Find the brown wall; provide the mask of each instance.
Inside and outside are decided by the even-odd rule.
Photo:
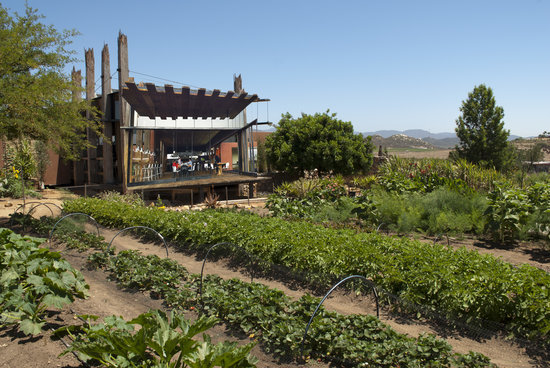
[[[46,171],[45,178],[45,185],[68,185],[72,184],[72,172],[73,172],[71,163],[61,159],[58,154],[51,150],[48,151],[50,163]]]
[[[237,147],[237,143],[235,142],[225,142],[220,144],[220,157],[221,163],[229,163],[229,169],[231,170],[233,169],[232,160],[233,162],[232,155],[232,148]],[[237,169],[239,168],[234,168]]]

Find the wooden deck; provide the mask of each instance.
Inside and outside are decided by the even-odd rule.
[[[158,189],[164,190],[175,189],[192,189],[201,187],[222,186],[220,187],[241,184],[262,182],[271,180],[271,177],[258,177],[228,173],[224,173],[220,175],[186,177],[170,178],[169,176],[155,182],[133,183],[129,184],[128,191],[137,191],[146,190],[148,191]]]

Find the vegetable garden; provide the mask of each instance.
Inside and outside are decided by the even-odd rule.
[[[549,227],[550,183],[541,180],[521,186],[495,172],[460,163],[453,165],[435,161],[411,162],[396,159],[383,166],[378,176],[356,178],[354,185],[363,189],[356,197],[349,197],[342,178],[303,180],[281,186],[267,202],[274,216],[265,218],[250,213],[231,210],[206,210],[198,212],[173,212],[143,205],[140,201],[112,195],[101,198],[81,198],[65,202],[64,213],[82,213],[111,229],[152,229],[178,251],[206,255],[215,243],[232,244],[216,251],[217,255],[230,256],[238,264],[254,265],[253,273],[277,278],[275,270],[286,270],[283,279],[313,290],[327,290],[339,280],[350,275],[362,275],[375,285],[382,307],[400,314],[417,314],[425,318],[444,318],[447,324],[460,328],[476,326],[493,335],[504,335],[530,345],[542,356],[548,351],[550,330],[550,274],[529,265],[514,266],[490,255],[437,244],[427,244],[404,237],[382,235],[372,229],[383,226],[398,233],[417,231],[433,234],[471,233],[502,241],[525,239],[547,240]],[[208,317],[198,323],[197,331],[217,323],[210,318],[216,317],[237,333],[246,334],[279,359],[298,362],[310,358],[341,366],[414,367],[426,366],[482,367],[491,365],[488,358],[478,353],[458,354],[445,341],[428,334],[412,338],[398,333],[372,315],[344,315],[321,308],[306,336],[304,329],[320,300],[309,295],[293,300],[280,291],[255,282],[192,274],[175,261],[128,251],[112,253],[102,238],[89,233],[75,232],[61,225],[54,238],[71,248],[94,249],[89,257],[91,263],[107,272],[124,289],[148,291],[175,311],[193,309]],[[165,354],[154,338],[134,351],[88,350],[89,346],[110,346],[148,336],[147,327],[174,337],[193,328],[176,313],[169,317],[163,312],[152,311],[128,322],[114,318],[95,325],[91,316],[81,326],[63,329],[76,341],[69,350],[112,366],[121,361],[130,362],[147,361],[146,366],[171,362],[183,367],[199,364],[192,352],[185,356],[177,348]],[[246,357],[252,345],[240,349],[228,343],[217,348],[205,339],[212,362],[232,361],[239,366],[253,366],[254,358]],[[24,216],[13,216],[12,220],[21,223],[28,221],[36,232],[49,236],[56,219],[34,220]],[[357,282],[345,286],[354,292],[368,294],[369,290]],[[41,330],[40,318],[31,317],[35,332]],[[34,333],[26,321],[19,328],[26,333]],[[171,346],[185,346],[185,340],[172,340]],[[55,306],[46,298],[46,307]]]
[[[205,281],[204,295],[199,305],[196,292],[197,275],[192,275],[174,261],[153,256],[143,256],[134,251],[123,251],[115,255],[107,252],[105,242],[101,251],[92,254],[91,259],[93,263],[108,270],[123,288],[147,290],[164,299],[168,305],[191,308],[200,307],[203,313],[220,318],[229,326],[252,336],[262,343],[265,350],[285,359],[300,359],[302,351],[300,343],[304,326],[317,304],[319,299],[307,295],[296,301],[290,301],[282,292],[268,288],[260,284],[243,282],[238,280],[223,280],[215,276],[208,276]],[[428,335],[414,339],[397,333],[373,316],[345,316],[321,309],[303,347],[303,352],[312,357],[347,366],[367,366],[392,367],[398,364],[402,366],[432,366],[481,367],[490,365],[489,360],[481,354],[473,353],[463,355],[453,353],[449,344]],[[117,366],[120,362],[143,361],[148,346],[142,344],[134,347],[134,341],[144,341],[142,335],[132,336],[133,324],[141,325],[140,333],[151,339],[149,349],[153,349],[156,354],[161,357],[159,343],[174,345],[153,339],[163,330],[179,328],[185,332],[187,328],[179,318],[172,316],[170,323],[162,313],[152,312],[128,322],[115,318],[108,318],[103,324],[91,325],[93,317],[85,316],[86,322],[83,326],[60,329],[72,334],[76,340],[68,351],[77,350],[84,358],[93,358],[109,366]],[[82,249],[90,238],[88,234],[83,236],[73,233],[61,235],[79,239],[81,245],[71,245]],[[249,348],[220,349],[225,352],[248,352]],[[155,355],[149,352],[146,357],[150,360],[145,366],[151,366]],[[154,328],[151,333],[146,332],[145,328]],[[124,345],[129,345],[130,349],[119,349]],[[211,317],[208,323],[203,321],[202,325],[213,323]],[[45,226],[36,222],[35,227]],[[184,359],[186,366],[193,366]],[[97,242],[91,244],[94,248]]]

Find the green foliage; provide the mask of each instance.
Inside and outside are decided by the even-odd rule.
[[[276,188],[274,193],[267,198],[266,207],[276,216],[285,217],[308,218],[318,217],[325,221],[329,216],[319,216],[320,209],[325,212],[334,212],[332,207],[346,206],[348,202],[343,199],[347,194],[347,189],[342,177],[338,176],[337,177],[319,178],[308,179],[302,178],[293,182],[286,182]]]
[[[400,233],[421,232],[426,232],[430,234],[452,234],[479,233],[483,232],[485,220],[482,215],[487,207],[485,197],[476,193],[462,194],[444,187],[440,188],[426,194],[411,192],[399,194],[382,190],[375,190],[368,192],[364,192],[362,196],[355,199],[360,204],[361,210],[356,210],[361,218],[375,225],[384,223],[387,228]]]
[[[550,276],[544,271],[528,266],[514,267],[489,255],[483,255],[463,249],[455,251],[437,244],[431,245],[403,238],[385,237],[375,233],[357,233],[351,230],[335,230],[299,221],[288,222],[277,218],[263,218],[251,214],[222,211],[207,211],[183,213],[158,211],[154,209],[134,207],[121,203],[104,201],[94,198],[83,198],[64,203],[67,211],[88,213],[105,226],[122,227],[133,225],[149,226],[160,232],[169,240],[187,249],[204,249],[204,245],[222,242],[229,242],[240,246],[264,261],[288,267],[308,274],[308,280],[329,286],[331,280],[343,275],[358,274],[370,277],[382,288],[411,302],[424,305],[455,318],[463,318],[472,321],[483,319],[505,324],[510,332],[523,336],[544,339],[550,334]]]
[[[341,223],[339,224],[345,223],[351,219],[356,217],[356,210],[357,206],[354,200],[348,197],[342,197],[334,201],[326,203],[322,205],[312,214],[311,219],[315,222]]]
[[[20,198],[23,196],[23,181],[25,184],[25,196],[30,197],[40,197],[40,194],[33,189],[32,184],[29,180],[35,173],[36,167],[32,150],[29,141],[25,139],[14,145],[9,144],[5,145],[4,160],[4,166],[0,172],[0,195],[5,197]]]
[[[0,6],[0,90],[0,138],[11,141],[26,138],[46,142],[51,149],[64,153],[66,158],[75,158],[82,149],[87,147],[85,127],[88,127],[101,135],[99,121],[89,120],[81,112],[86,110],[95,111],[86,100],[72,101],[73,94],[81,93],[81,87],[77,88],[63,72],[66,65],[73,60],[68,47],[76,32],[72,31],[59,32],[52,26],[41,23],[41,18],[34,9],[27,7],[24,14],[9,14],[6,8]]]
[[[14,158],[12,164],[16,169],[20,170],[20,174],[25,180],[29,180],[35,175],[36,171],[36,164],[33,150],[30,141],[26,139],[23,139],[15,144],[15,151]]]
[[[498,186],[488,195],[488,207],[485,214],[488,218],[487,229],[495,239],[502,241],[510,241],[519,238],[521,234],[524,237],[533,236],[540,237],[550,240],[549,234],[550,230],[550,183],[537,183],[526,189],[508,188],[504,186]]]
[[[139,193],[132,193],[122,194],[116,191],[103,191],[97,197],[107,201],[125,203],[129,204],[133,206],[145,206],[145,203],[141,197]],[[163,205],[161,200],[159,206]]]
[[[265,143],[263,141],[259,141],[257,145],[257,158],[258,172],[263,173],[268,171],[268,169],[266,151]]]
[[[379,168],[378,177],[378,182],[386,191],[399,193],[408,192],[429,192],[439,187],[444,186],[461,193],[466,193],[476,191],[488,192],[492,189],[495,181],[499,181],[504,182],[508,181],[504,176],[495,170],[489,168],[485,169],[461,159],[455,161],[436,159],[423,159],[419,160],[407,159],[392,156]]]
[[[60,309],[74,301],[75,297],[84,298],[88,295],[87,292],[88,286],[85,282],[83,276],[57,253],[38,247],[43,240],[30,237],[22,237],[7,229],[0,229],[0,303],[1,316],[0,320],[1,324],[18,324],[21,331],[27,335],[35,335],[40,333],[42,328],[45,323],[43,318],[48,308],[55,308]]]
[[[129,289],[148,290],[152,292],[154,297],[162,297],[170,300],[173,304],[177,304],[170,298],[175,297],[174,292],[180,285],[189,279],[189,275],[187,271],[174,260],[166,259],[161,259],[156,256],[142,256],[136,251],[122,251],[115,257],[109,258],[105,265],[112,273],[121,286]],[[188,293],[185,293],[188,298]]]
[[[370,175],[366,176],[355,176],[353,179],[353,185],[356,187],[363,189],[371,189],[377,182],[377,176],[373,175]]]
[[[462,114],[456,121],[457,127],[455,130],[460,142],[456,149],[457,156],[471,162],[487,167],[493,167],[498,170],[506,169],[510,162],[510,153],[508,143],[509,131],[504,129],[504,123],[502,120],[504,116],[503,108],[496,105],[495,99],[491,88],[483,84],[474,87],[473,91],[468,94],[468,99],[462,102],[460,110]]]
[[[265,142],[267,159],[271,167],[277,170],[297,173],[318,170],[320,174],[347,174],[365,172],[372,166],[372,146],[369,140],[366,144],[360,134],[354,134],[352,123],[336,119],[336,114],[327,113],[317,113],[313,115],[302,114],[300,118],[295,119],[288,113],[282,116],[275,132],[267,137]]]
[[[314,358],[351,366],[362,366],[366,363],[377,367],[412,366],[455,367],[492,367],[488,358],[480,354],[472,353],[465,355],[452,353],[451,348],[447,343],[430,335],[424,335],[414,339],[397,333],[374,317],[367,315],[354,315],[346,316],[327,311],[321,308],[310,329],[304,345],[304,353]],[[249,337],[261,342],[263,349],[279,357],[298,358],[304,328],[320,300],[306,294],[297,301],[292,301],[282,292],[257,283],[248,283],[235,279],[225,280],[213,275],[207,276],[204,281],[202,298],[199,305],[189,290],[197,288],[198,275],[192,275],[185,284],[172,286],[174,293],[180,296],[179,306],[187,306],[200,305],[203,313],[217,316],[234,331],[248,334]],[[131,262],[135,265],[131,267],[120,267],[127,271],[120,271],[118,266],[110,267],[121,285],[125,285],[118,275],[127,274],[129,278],[140,278],[140,267],[148,262],[149,257],[142,256],[135,252],[122,252],[113,257],[112,265],[121,264],[119,258],[123,259],[122,265]],[[156,280],[146,285],[149,290],[162,285],[162,280]],[[179,277],[179,270],[170,270],[173,279]],[[124,341],[125,345],[134,346],[135,338],[130,341]],[[84,344],[85,348],[96,350],[88,344]],[[113,343],[115,347],[123,344]]]
[[[214,345],[207,334],[202,334],[202,341],[198,341],[195,336],[205,332],[216,324],[216,318],[201,316],[191,324],[182,314],[171,311],[169,318],[163,311],[151,310],[127,322],[120,317],[106,317],[103,323],[94,324],[90,321],[98,318],[94,316],[86,316],[87,322],[83,325],[60,328],[57,333],[70,333],[74,341],[71,345],[63,354],[70,352],[78,352],[80,357],[86,361],[94,359],[107,367],[158,367],[185,368],[234,367],[238,368],[255,367],[256,359],[248,354],[254,345],[253,343],[237,347],[237,343],[224,342]],[[136,333],[135,326],[140,326]]]

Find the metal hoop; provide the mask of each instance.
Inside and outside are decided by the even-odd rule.
[[[25,207],[30,204],[35,203],[41,204],[39,203],[41,202],[28,202],[23,204],[22,204],[14,210],[13,214],[11,215],[15,215],[20,209]],[[13,221],[14,217],[13,216],[10,218],[9,225],[11,228],[14,224]],[[27,214],[28,215],[30,215],[31,212],[33,207],[32,207]],[[53,218],[53,211],[48,207],[50,210],[52,216]],[[25,228],[25,219],[23,223],[23,228]],[[23,216],[25,216],[25,213],[23,209]]]
[[[251,254],[243,248],[239,246],[229,242],[222,242],[214,244],[210,247],[206,253],[205,257],[204,257],[201,269],[201,274],[199,288],[199,298],[202,302],[203,277],[203,275],[205,264],[210,253],[215,247],[222,245],[230,245],[237,248],[241,249],[249,258],[252,261],[253,258]],[[251,282],[253,282],[253,278],[254,276],[252,272],[251,273]]]
[[[14,210],[13,214],[17,213],[20,209],[25,207],[28,205],[32,204],[36,204],[28,211],[27,215],[31,215],[34,209],[42,205],[44,205],[50,210],[52,218],[54,215],[53,210],[47,205],[53,205],[57,207],[60,211],[62,213],[63,211],[61,207],[54,203],[48,202],[43,202],[45,203],[34,201],[32,202],[27,202],[23,204],[22,204]],[[13,226],[13,217],[11,217],[9,223],[9,227]],[[23,211],[23,215],[25,215],[24,209]],[[23,225],[24,227],[24,222]]]
[[[141,228],[145,229],[150,230],[157,234],[163,242],[166,250],[166,255],[167,259],[169,257],[168,248],[166,241],[162,235],[157,231],[156,230],[146,226],[131,226],[123,229],[118,232],[111,240],[108,246],[105,251],[105,253],[108,253],[115,238],[122,233],[128,230],[137,228]]]
[[[49,235],[48,241],[51,247],[51,241],[53,234],[54,231],[58,224],[63,220],[68,217],[78,215],[82,215],[86,216],[93,221],[96,225],[97,232],[98,238],[100,235],[100,231],[99,226],[96,220],[91,216],[87,214],[79,212],[74,212],[76,213],[71,213],[64,216],[55,223]]]
[[[328,297],[338,286],[347,281],[354,278],[359,278],[365,281],[372,288],[375,299],[376,307],[376,315],[379,319],[379,301],[378,294],[374,285],[372,282],[363,276],[359,275],[353,275],[347,277],[343,279],[333,286],[323,298],[317,306],[308,323],[305,330],[300,347],[300,357],[304,358],[303,357],[303,348],[306,336],[310,326],[313,320],[321,306]]]

